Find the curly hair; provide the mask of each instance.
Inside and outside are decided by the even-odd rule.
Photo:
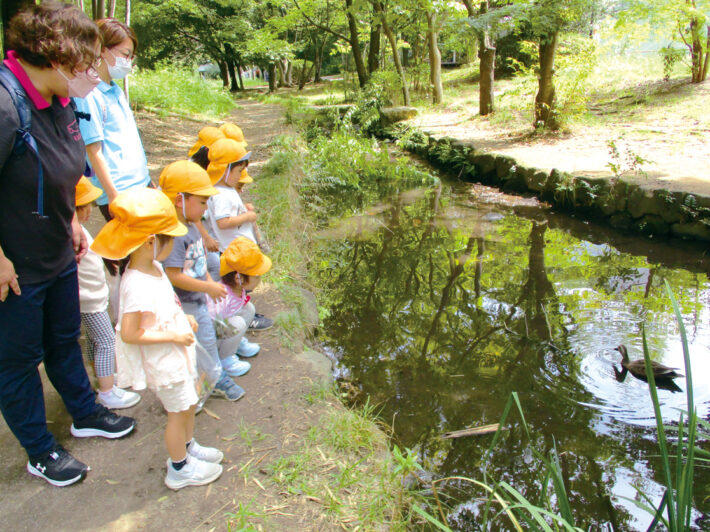
[[[132,28],[114,18],[104,18],[95,22],[99,28],[103,43],[103,48],[111,48],[117,46],[127,38],[132,41],[134,49],[133,51],[134,55],[138,45],[137,36]]]
[[[69,67],[73,70],[76,66],[93,64],[97,58],[97,45],[102,42],[98,27],[90,18],[75,6],[54,1],[47,1],[18,13],[10,22],[7,32],[7,48],[15,51],[22,60],[35,67],[48,68],[54,63]]]

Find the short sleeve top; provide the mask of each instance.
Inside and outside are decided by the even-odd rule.
[[[182,333],[193,332],[168,279],[159,263],[153,262],[160,272],[159,277],[130,268],[126,270],[121,280],[116,345],[116,362],[118,387],[130,386],[139,390],[148,387],[155,389],[196,378],[196,357],[194,345],[186,347],[170,342],[148,345],[142,345],[125,343],[121,337],[121,323],[125,313],[140,312],[153,314],[155,321],[149,329]]]
[[[248,222],[238,226],[222,229],[218,227],[216,222],[221,219],[239,215],[248,212],[238,192],[232,188],[217,185],[216,188],[220,193],[208,198],[208,217],[212,232],[218,241],[220,252],[223,252],[236,237],[243,236],[255,242],[256,240],[252,222]]]

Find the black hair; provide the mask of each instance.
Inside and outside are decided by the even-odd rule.
[[[223,283],[233,288],[233,289],[248,284],[251,276],[245,274],[241,274],[237,272],[233,271],[222,276],[221,279]],[[239,276],[239,281],[238,283],[237,276]]]
[[[210,162],[208,155],[209,153],[209,148],[206,146],[202,146],[194,155],[189,159],[202,167],[202,168],[206,170]]]

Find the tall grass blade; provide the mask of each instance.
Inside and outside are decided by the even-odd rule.
[[[670,286],[667,280],[665,280],[665,286],[675,313],[679,328],[681,339],[684,357],[686,384],[687,410],[688,414],[694,410],[694,399],[692,375],[691,365],[689,352],[686,332],[683,320],[676,300],[673,294]]]
[[[452,529],[448,527],[442,523],[430,514],[424,510],[416,504],[413,504],[412,508],[414,512],[421,516],[427,521],[435,526],[440,530],[447,532],[452,532]]]
[[[657,525],[659,521],[662,521],[662,517],[663,511],[667,503],[667,499],[668,489],[664,493],[658,508],[655,513],[654,518],[647,530],[647,532],[652,532]]]

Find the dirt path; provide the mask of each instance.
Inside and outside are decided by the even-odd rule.
[[[530,127],[523,131],[516,131],[505,125],[493,125],[485,120],[473,120],[476,109],[471,107],[474,99],[470,97],[465,106],[455,105],[447,109],[428,111],[411,120],[412,124],[439,137],[447,136],[472,143],[475,148],[510,156],[526,166],[549,170],[553,168],[578,175],[595,176],[613,176],[609,164],[613,162],[623,165],[623,161],[615,160],[610,154],[608,141],[615,142],[623,159],[627,153],[640,156],[647,161],[640,166],[646,175],[638,179],[642,185],[651,188],[663,188],[710,196],[710,131],[707,127],[708,108],[707,103],[710,99],[710,81],[700,85],[685,84],[668,88],[668,92],[657,96],[659,103],[653,107],[641,105],[625,110],[624,119],[614,119],[618,110],[609,104],[601,107],[598,112],[608,117],[603,125],[582,125],[563,137],[530,137]]]
[[[265,530],[327,530],[332,527],[322,519],[319,505],[287,497],[266,480],[266,467],[277,457],[292,452],[302,437],[319,418],[328,405],[307,403],[305,396],[320,377],[311,365],[281,347],[275,328],[249,337],[262,345],[261,353],[253,360],[251,372],[236,380],[248,393],[236,404],[212,397],[205,406],[210,411],[197,416],[196,437],[203,444],[219,447],[225,452],[224,475],[212,485],[173,492],[164,486],[166,454],[163,443],[165,416],[159,403],[151,392],[141,392],[143,399],[137,406],[125,411],[139,420],[136,431],[124,439],[113,441],[96,438],[80,440],[69,435],[70,419],[59,397],[44,376],[47,412],[50,428],[60,443],[93,468],[84,482],[67,488],[55,488],[29,475],[25,469],[27,456],[0,417],[0,501],[1,529],[15,532],[47,529],[55,531],[99,530],[227,530],[227,513],[240,514],[240,506],[260,515],[255,522],[262,523]],[[138,112],[137,116],[154,180],[165,164],[184,157],[204,123]],[[254,152],[250,172],[258,178],[259,168],[268,157],[267,141],[283,129],[280,107],[247,102],[234,112],[232,120],[241,126]],[[253,297],[258,311],[273,317],[284,307],[275,291],[266,281]],[[90,229],[94,234],[100,225],[96,217]]]

